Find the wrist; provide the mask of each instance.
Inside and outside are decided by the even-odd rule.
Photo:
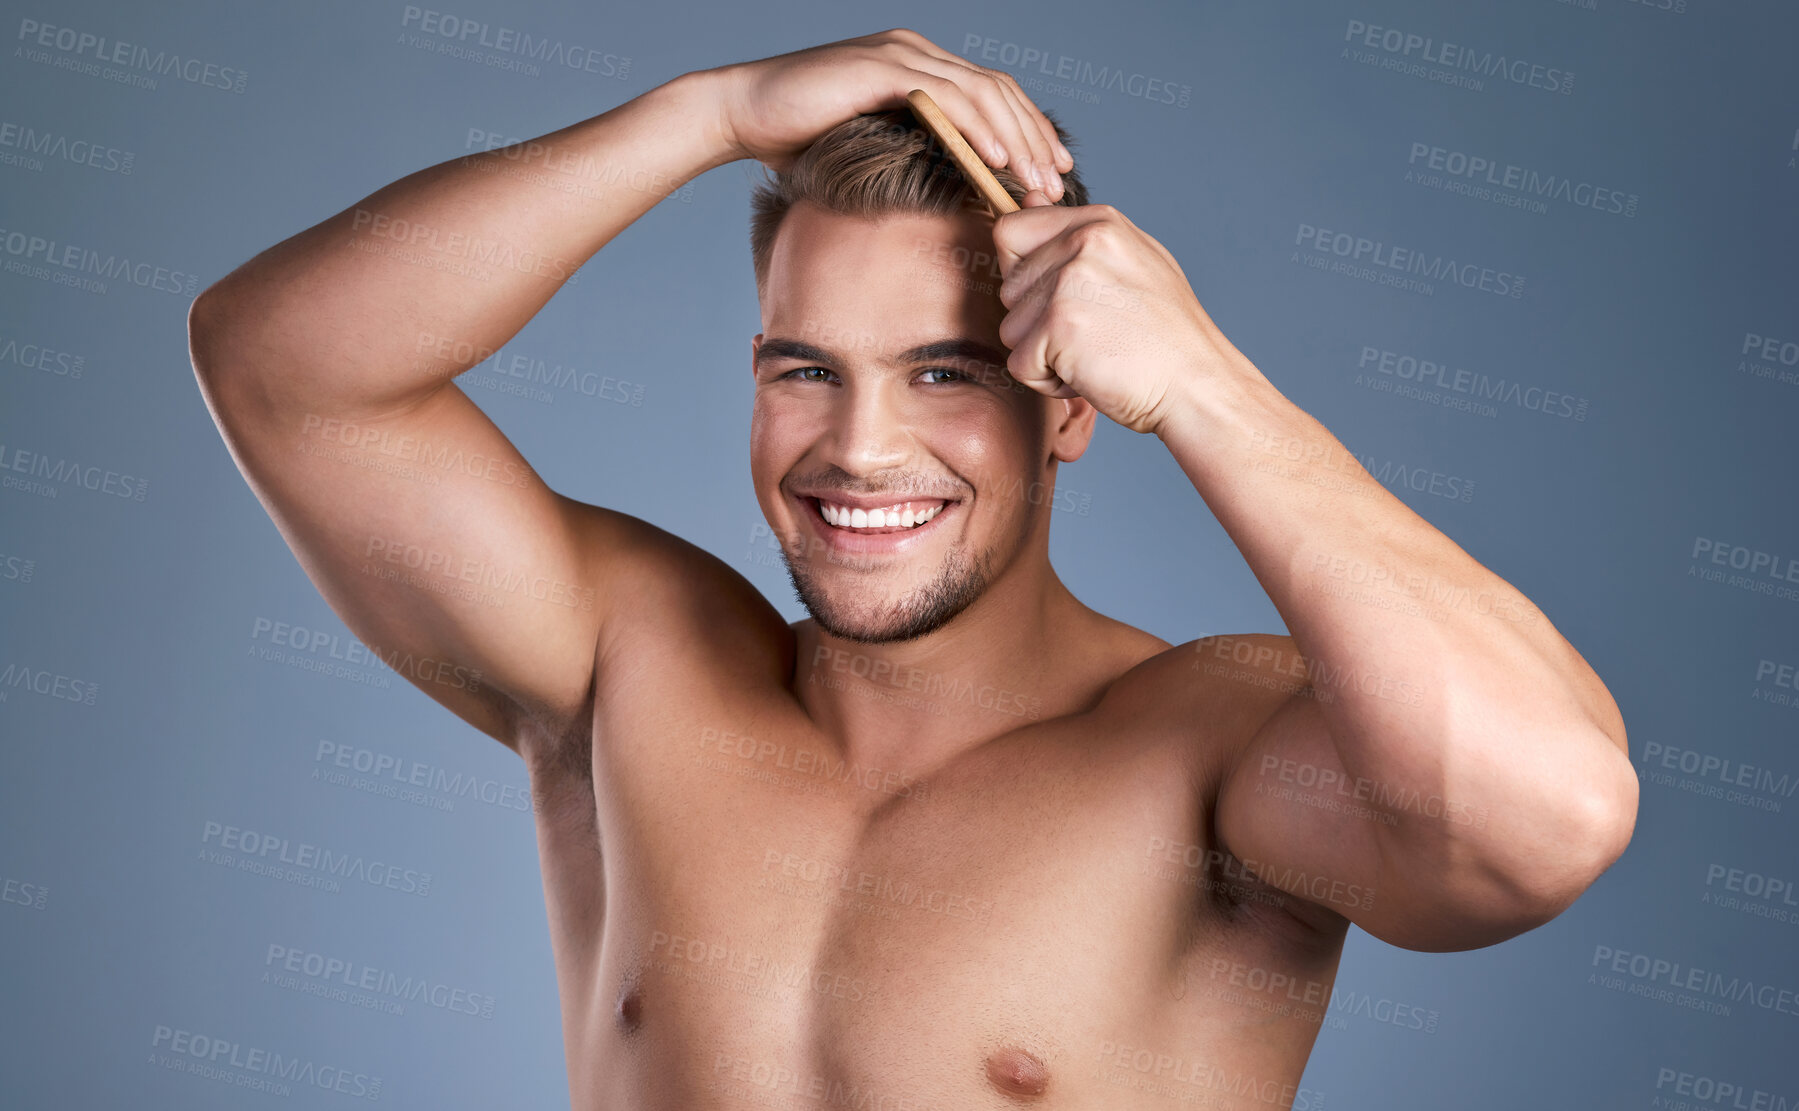
[[[740,145],[730,114],[734,96],[734,65],[693,71],[675,78],[655,91],[666,96],[684,121],[694,128],[701,146],[700,154],[710,168],[748,157],[748,153]]]
[[[1195,367],[1175,377],[1153,431],[1172,449],[1184,444],[1195,447],[1206,446],[1215,452],[1223,445],[1236,442],[1257,430],[1264,430],[1289,420],[1298,408],[1274,387],[1248,359],[1240,356],[1231,359],[1228,366]]]

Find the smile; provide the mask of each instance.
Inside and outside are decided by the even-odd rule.
[[[826,522],[837,528],[870,533],[909,530],[923,525],[935,517],[947,504],[943,499],[903,501],[884,508],[867,509],[838,504],[819,498],[814,498],[820,513]]]

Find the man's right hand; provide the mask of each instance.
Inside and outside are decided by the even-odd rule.
[[[1027,186],[1041,188],[1054,200],[1063,195],[1059,171],[1072,170],[1073,158],[1057,139],[1053,126],[1008,73],[973,65],[908,29],[896,29],[709,71],[719,78],[718,138],[740,157],[753,158],[779,171],[788,168],[799,153],[833,127],[858,115],[906,107],[906,94],[916,88],[926,91],[990,167],[1009,167]]]

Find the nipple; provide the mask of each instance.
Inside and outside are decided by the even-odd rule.
[[[642,1022],[642,1002],[640,989],[634,984],[627,987],[619,997],[616,1008],[616,1018],[624,1032],[629,1033],[635,1031]]]
[[[1033,1099],[1044,1094],[1049,1082],[1047,1067],[1038,1057],[1016,1046],[1005,1046],[991,1053],[986,1060],[986,1071],[989,1082],[1000,1092],[1015,1097]]]

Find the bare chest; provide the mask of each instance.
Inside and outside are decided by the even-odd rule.
[[[814,733],[773,714],[739,719],[739,729],[703,712],[662,713],[652,730],[617,721],[595,746],[597,828],[604,847],[605,913],[578,1033],[570,1030],[571,1078],[629,1106],[814,1106],[846,1099],[852,1107],[1118,1106],[1132,1084],[1151,1079],[1215,1095],[1216,1062],[1192,1047],[1241,1045],[1239,1073],[1296,1077],[1317,1026],[1270,1027],[1266,1011],[1242,1005],[1229,971],[1260,967],[1296,983],[1329,979],[1337,948],[1298,938],[1206,841],[1205,798],[1169,747],[1104,736],[1105,722],[1081,716],[1028,725],[927,776],[910,768],[865,766],[832,755]],[[1146,1052],[1156,1077],[1134,1073]]]

